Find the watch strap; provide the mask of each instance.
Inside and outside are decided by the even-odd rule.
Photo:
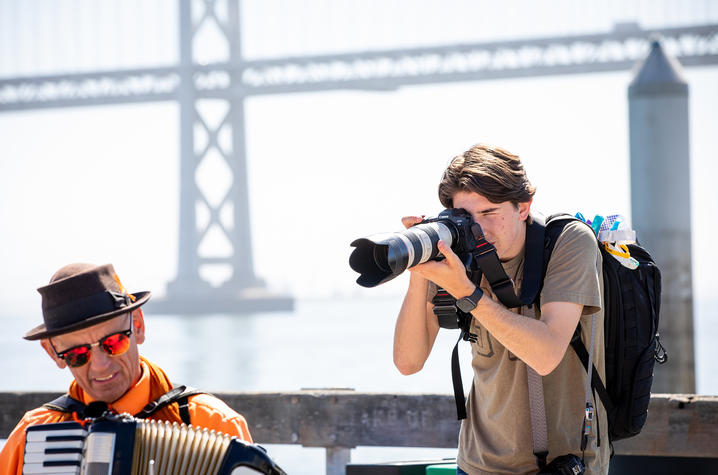
[[[470,312],[477,306],[479,301],[483,295],[483,292],[478,285],[477,285],[473,293],[470,295],[457,300],[457,307],[461,310],[466,313]]]

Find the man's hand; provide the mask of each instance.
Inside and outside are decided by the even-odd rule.
[[[407,229],[423,221],[423,215],[422,217],[416,216],[404,216],[406,217],[402,217],[401,221],[403,226]]]
[[[476,286],[467,276],[465,266],[451,248],[445,244],[443,240],[438,240],[438,250],[445,256],[445,259],[440,261],[429,261],[410,268],[409,271],[417,274],[433,282],[451,294],[454,298],[458,299],[471,295]]]

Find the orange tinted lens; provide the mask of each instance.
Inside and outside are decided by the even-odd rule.
[[[109,336],[102,340],[101,345],[105,352],[111,355],[119,355],[127,351],[130,345],[130,340],[128,336],[123,333],[118,333]]]
[[[90,348],[87,346],[80,346],[67,351],[61,356],[70,367],[77,367],[81,366],[85,364],[89,361],[90,353]]]

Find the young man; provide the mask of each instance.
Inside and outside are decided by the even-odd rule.
[[[30,340],[40,340],[43,348],[60,369],[68,367],[74,377],[68,392],[76,405],[68,409],[54,400],[52,407],[42,406],[26,413],[10,435],[0,455],[0,474],[22,474],[26,430],[27,426],[72,420],[88,403],[103,401],[116,413],[139,414],[147,404],[172,390],[173,384],[161,368],[139,355],[138,346],[145,341],[145,326],[141,306],[150,298],[150,292],[127,293],[111,265],[71,264],[60,269],[51,279],[49,285],[40,288],[44,323],[29,331],[23,338]],[[220,400],[208,394],[188,395],[186,404],[171,403],[146,418],[181,423],[185,417],[195,426],[204,427],[232,435],[251,443],[252,441],[245,419]]]
[[[396,323],[394,345],[394,363],[403,374],[411,374],[421,370],[433,346],[439,327],[431,302],[439,285],[458,300],[467,297],[472,317],[471,332],[477,335],[477,341],[471,344],[474,376],[467,404],[467,419],[462,422],[457,460],[460,473],[476,474],[495,473],[537,473],[538,467],[533,451],[528,376],[540,379],[544,394],[549,453],[548,460],[571,453],[584,457],[588,473],[596,474],[608,472],[609,445],[605,428],[598,447],[597,429],[592,430],[586,450],[582,455],[580,433],[585,410],[586,373],[574,351],[567,350],[577,324],[581,321],[583,342],[589,342],[592,317],[596,313],[593,360],[604,380],[602,289],[601,260],[592,231],[580,223],[569,223],[558,239],[549,262],[540,297],[540,310],[531,305],[509,310],[498,301],[484,277],[480,283],[470,281],[462,263],[450,247],[441,241],[438,248],[447,259],[427,262],[411,268],[409,287]],[[445,208],[464,208],[481,227],[488,241],[495,246],[498,256],[518,295],[521,288],[527,224],[531,218],[530,208],[535,190],[527,178],[519,157],[497,147],[478,145],[452,160],[439,184],[439,198]],[[598,401],[593,401],[600,427],[607,428],[606,415]],[[404,217],[401,222],[408,227],[422,220],[417,217]]]

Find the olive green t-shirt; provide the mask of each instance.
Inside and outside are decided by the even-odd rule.
[[[459,438],[458,466],[470,475],[490,473],[521,474],[537,473],[538,469],[532,446],[532,437],[526,364],[511,353],[473,318],[471,331],[477,335],[477,341],[471,345],[474,378],[467,402],[467,419],[463,421]],[[540,297],[541,304],[552,302],[573,302],[584,306],[581,317],[582,337],[586,347],[590,347],[592,317],[595,313],[594,349],[593,360],[601,378],[605,380],[602,292],[601,256],[592,231],[582,223],[570,222],[557,240],[549,262]],[[550,374],[542,377],[547,423],[549,451],[548,460],[570,453],[581,456],[580,437],[585,408],[587,374],[570,345],[561,362]],[[602,405],[592,400],[596,408],[602,445],[597,448],[596,425],[592,432],[585,452],[586,474],[607,474],[610,455],[606,415]],[[523,253],[503,264],[508,276],[513,279],[518,296],[521,287],[524,257]],[[540,311],[526,307],[511,310],[529,318],[540,318]],[[497,300],[485,278],[481,282],[481,289],[493,300]]]

